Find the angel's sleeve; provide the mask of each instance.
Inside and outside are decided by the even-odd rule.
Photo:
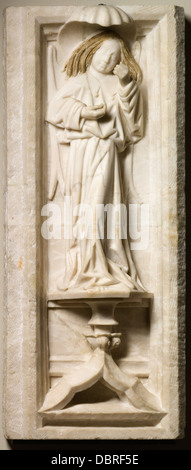
[[[81,112],[85,104],[80,101],[69,95],[62,95],[58,96],[50,102],[48,109],[47,116],[46,120],[50,123],[62,129],[72,130],[79,131],[83,129],[84,120],[81,116]]]
[[[62,144],[66,139],[68,142],[74,131],[82,131],[84,120],[81,116],[81,110],[86,105],[74,97],[75,93],[72,93],[64,89],[57,92],[49,104],[46,117],[46,121],[52,125],[49,127],[52,157],[51,160],[50,181],[49,188],[49,199],[53,199],[58,183],[62,194],[64,195],[64,191],[65,185],[62,164],[60,157],[59,139],[58,135],[55,131],[60,129],[61,132],[67,132],[67,137],[65,134]],[[66,144],[65,149],[65,154],[67,154],[68,149]]]
[[[120,86],[118,88],[118,98],[119,110],[122,123],[125,131],[126,139],[128,142],[135,143],[143,137],[143,106],[142,97],[140,92],[136,83],[133,80],[124,87]]]

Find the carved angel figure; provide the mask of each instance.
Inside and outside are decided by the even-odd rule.
[[[130,143],[135,143],[143,137],[143,120],[142,103],[139,86],[142,80],[142,73],[140,68],[121,37],[113,31],[103,31],[87,39],[75,49],[65,66],[66,79],[64,85],[55,95],[49,106],[47,119],[54,131],[57,144],[53,158],[58,158],[59,169],[57,173],[63,196],[71,196],[73,208],[80,204],[90,205],[95,216],[93,224],[94,228],[92,237],[81,239],[75,235],[78,231],[79,217],[75,216],[74,225],[74,235],[71,240],[65,240],[65,264],[61,278],[58,283],[58,288],[64,291],[95,292],[123,292],[127,293],[133,290],[142,290],[131,255],[128,240],[117,235],[110,239],[102,235],[98,236],[101,224],[97,208],[110,204],[117,206],[124,203],[122,183],[120,173],[120,154]],[[51,196],[53,197],[56,185],[54,183]]]

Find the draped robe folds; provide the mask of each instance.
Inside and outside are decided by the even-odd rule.
[[[88,71],[84,73],[67,79],[65,85],[57,92],[48,109],[47,120],[51,125],[51,130],[54,134],[56,147],[52,149],[52,158],[57,158],[57,177],[63,197],[70,196],[72,203],[73,211],[77,205],[91,208],[91,216],[86,219],[86,228],[88,235],[83,238],[79,233],[82,228],[80,219],[77,215],[73,217],[73,225],[72,238],[64,241],[64,261],[57,284],[58,291],[70,292],[88,292],[97,293],[102,292],[109,293],[115,292],[128,294],[133,290],[142,290],[131,255],[127,234],[121,236],[120,231],[116,226],[116,215],[115,210],[110,212],[110,226],[115,226],[114,234],[109,239],[107,233],[103,234],[103,211],[99,218],[99,208],[111,204],[117,208],[120,204],[124,204],[122,184],[120,174],[120,154],[129,144],[134,143],[142,138],[143,126],[142,100],[136,83],[132,80],[123,88],[119,83],[118,78],[114,75],[103,75],[101,82]],[[98,105],[103,103],[107,106],[105,116],[97,120],[88,120],[81,117],[81,112],[84,106]],[[107,214],[104,218],[107,227]],[[89,232],[87,225],[91,221]]]

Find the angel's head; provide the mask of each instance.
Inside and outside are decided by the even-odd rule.
[[[79,73],[84,74],[90,65],[91,65],[101,73],[106,74],[112,73],[116,65],[121,62],[128,66],[130,77],[138,83],[141,83],[142,79],[142,73],[139,66],[125,44],[122,38],[116,33],[112,31],[104,31],[86,40],[76,48],[67,62],[64,69],[69,77],[75,76]]]

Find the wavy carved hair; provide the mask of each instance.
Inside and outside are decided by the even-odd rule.
[[[120,43],[121,47],[121,62],[128,66],[131,78],[139,84],[142,82],[142,72],[139,66],[125,44],[122,38],[116,33],[112,31],[104,31],[86,40],[76,48],[69,59],[65,65],[64,70],[69,77],[75,76],[79,73],[84,74],[90,65],[94,54],[101,46],[103,42],[109,39],[118,39]]]

